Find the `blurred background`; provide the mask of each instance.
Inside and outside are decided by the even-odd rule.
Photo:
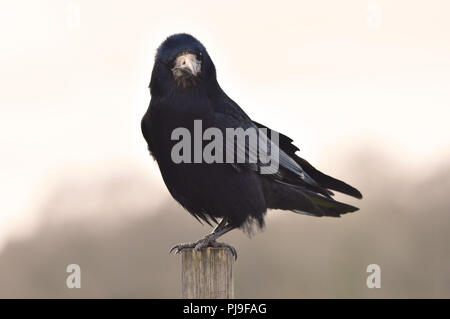
[[[359,188],[364,195],[363,201],[337,196],[362,210],[339,219],[310,217],[281,211],[269,211],[265,230],[250,238],[236,230],[223,238],[238,249],[239,257],[235,265],[235,295],[239,298],[415,298],[450,297],[450,201],[448,195],[450,188],[450,79],[449,2],[444,0],[314,1],[153,1],[22,0],[0,2],[0,111],[0,197],[0,297],[121,298],[180,298],[181,256],[168,256],[168,248],[179,242],[196,240],[211,230],[201,225],[174,202],[165,188],[157,166],[149,156],[139,126],[150,99],[148,87],[156,47],[168,36],[179,31],[193,34],[205,45],[215,63],[221,87],[256,120],[293,138],[300,149],[300,155],[322,170]],[[81,289],[66,288],[66,266],[75,263],[81,266]],[[381,289],[369,289],[366,285],[368,264],[381,266]]]

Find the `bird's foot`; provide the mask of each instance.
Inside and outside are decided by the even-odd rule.
[[[175,252],[176,254],[180,253],[183,249],[192,249],[192,247],[195,251],[199,251],[203,248],[211,247],[220,248],[226,248],[230,249],[231,252],[236,261],[237,257],[237,252],[235,248],[228,244],[220,242],[217,242],[214,237],[215,236],[208,235],[194,243],[181,243],[172,247],[169,252],[170,253]]]

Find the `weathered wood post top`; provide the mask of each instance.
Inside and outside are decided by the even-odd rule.
[[[192,248],[182,250],[182,298],[191,299],[229,299],[234,298],[233,269],[234,258],[231,252],[228,248],[217,248],[209,247],[196,251]]]

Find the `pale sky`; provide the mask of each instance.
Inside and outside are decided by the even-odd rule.
[[[448,1],[245,1],[85,1],[2,1],[0,5],[0,86],[0,143],[2,148],[0,166],[2,203],[0,208],[0,248],[11,235],[25,233],[34,227],[39,217],[37,213],[57,183],[67,176],[83,176],[87,181],[92,174],[105,174],[114,167],[133,166],[144,171],[160,184],[152,191],[167,195],[156,166],[149,158],[139,125],[150,98],[147,88],[156,47],[169,35],[179,32],[191,33],[205,45],[216,66],[219,80],[224,90],[256,120],[292,137],[301,150],[301,155],[330,169],[342,154],[365,147],[375,147],[393,157],[397,163],[412,170],[429,169],[445,162],[450,154],[450,131],[447,126],[450,115],[450,26]]]

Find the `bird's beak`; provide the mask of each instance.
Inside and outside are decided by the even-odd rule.
[[[175,59],[174,68],[173,66],[172,70],[173,73],[176,78],[184,76],[189,75],[197,76],[200,73],[201,69],[201,61],[197,60],[197,58],[195,54],[189,53],[184,53],[180,55]]]

